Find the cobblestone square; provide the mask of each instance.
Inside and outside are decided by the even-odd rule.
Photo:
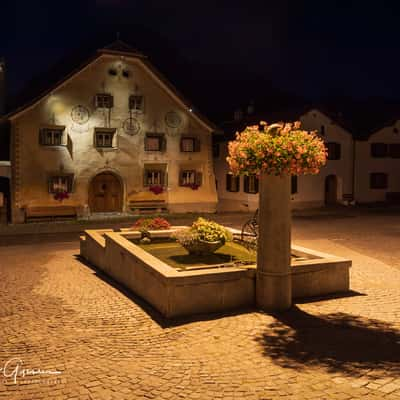
[[[347,296],[297,302],[290,311],[274,315],[267,315],[254,309],[223,315],[207,315],[170,321],[164,320],[146,304],[79,260],[78,234],[71,234],[0,237],[0,368],[6,369],[0,376],[0,399],[232,399],[400,399],[400,217],[396,215],[361,215],[294,219],[292,237],[296,244],[352,259],[351,280],[352,292]],[[21,368],[60,372],[54,376],[46,373],[13,377],[12,372],[19,358]],[[219,221],[238,228],[247,216],[218,216]]]

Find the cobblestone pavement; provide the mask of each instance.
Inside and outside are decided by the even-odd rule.
[[[251,310],[229,315],[214,315],[168,322],[162,319],[145,304],[76,259],[78,245],[76,241],[58,242],[33,238],[21,244],[0,247],[0,369],[13,357],[21,359],[23,368],[61,371],[58,375],[17,376],[15,385],[12,377],[0,376],[0,399],[222,399],[400,399],[400,271],[388,256],[382,261],[381,250],[399,243],[400,218],[389,220],[377,218],[369,231],[365,222],[360,222],[359,234],[374,237],[366,242],[351,241],[357,233],[354,222],[340,220],[294,221],[293,237],[297,244],[353,259],[351,296],[295,304],[292,310],[274,316]],[[386,224],[393,227],[390,236],[374,228]],[[10,363],[6,370],[9,375],[15,365]]]

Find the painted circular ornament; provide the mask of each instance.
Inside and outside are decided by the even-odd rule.
[[[172,128],[177,128],[181,125],[182,121],[181,117],[177,112],[173,111],[170,111],[166,113],[165,118],[166,125]]]
[[[141,126],[138,120],[134,118],[128,118],[123,122],[122,126],[125,133],[132,136],[138,134],[140,131]]]
[[[71,113],[71,119],[76,123],[81,125],[86,123],[89,119],[89,110],[85,107],[81,105],[76,105],[78,106],[73,107]]]

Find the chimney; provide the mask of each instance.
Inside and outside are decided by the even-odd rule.
[[[5,114],[5,110],[6,92],[6,68],[4,59],[0,58],[0,117]]]

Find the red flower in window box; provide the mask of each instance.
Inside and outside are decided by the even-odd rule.
[[[59,191],[54,194],[54,199],[60,201],[61,203],[64,199],[68,199],[69,197],[69,195],[67,191]]]
[[[191,188],[193,190],[198,190],[199,186],[198,184],[194,183],[191,183],[187,184],[183,185],[183,186]]]
[[[163,193],[164,190],[162,186],[158,185],[153,185],[149,187],[149,190],[156,195]]]

